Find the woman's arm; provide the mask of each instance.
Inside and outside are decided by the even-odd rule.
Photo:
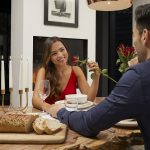
[[[89,100],[90,100],[94,101],[96,96],[97,96],[97,94],[99,86],[100,72],[100,70],[98,69],[100,69],[98,65],[98,63],[94,62],[90,61],[92,62],[88,62],[88,65],[87,63],[89,70],[90,71],[94,72],[94,78],[91,85],[89,90],[88,93]]]
[[[100,75],[99,68],[97,64],[98,63],[92,62],[88,64],[90,70],[91,69],[93,72],[94,70],[95,75],[91,85],[90,87],[85,77],[83,72],[80,67],[76,66],[73,67],[75,73],[77,77],[78,86],[81,92],[81,93],[89,95],[88,96],[88,100],[94,101],[95,97],[96,97],[99,85],[99,81]]]
[[[37,108],[38,109],[42,110],[42,107],[43,103],[39,96],[38,95],[38,91],[37,93],[38,88],[38,84],[40,80],[44,80],[45,78],[45,70],[43,67],[39,69],[37,76],[34,90],[32,100],[33,107]],[[44,107],[46,111],[47,109],[48,107],[49,109],[50,104],[46,103],[44,103]]]

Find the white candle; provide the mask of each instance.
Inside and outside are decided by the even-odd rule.
[[[4,60],[2,55],[1,66],[1,90],[5,90],[5,77],[4,64]]]
[[[23,64],[22,55],[21,57],[20,64],[19,77],[19,90],[23,90]]]
[[[11,57],[10,55],[9,64],[9,88],[13,88],[13,84],[12,75],[12,64]]]
[[[29,62],[27,58],[27,60],[26,73],[27,73],[26,76],[26,88],[29,88]]]

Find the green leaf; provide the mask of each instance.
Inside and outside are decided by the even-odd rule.
[[[91,79],[94,79],[94,73],[91,74]]]
[[[120,59],[117,59],[116,64],[119,64],[121,62]]]
[[[119,72],[123,73],[124,72],[122,68],[120,66],[119,69],[118,68]]]
[[[129,66],[125,63],[121,63],[120,66],[123,68],[127,68]]]
[[[121,62],[126,62],[126,57],[122,56],[119,52],[118,55]]]
[[[102,69],[101,73],[104,74],[108,74],[108,70],[106,69]]]
[[[124,69],[126,70],[124,71],[126,71],[130,68],[128,67]]]

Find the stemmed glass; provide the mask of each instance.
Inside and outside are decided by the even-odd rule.
[[[38,90],[38,95],[43,102],[42,109],[44,114],[44,104],[45,100],[50,94],[50,84],[49,80],[40,80],[38,84],[38,88],[37,92]]]

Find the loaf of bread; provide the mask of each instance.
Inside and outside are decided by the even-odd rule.
[[[22,133],[27,133],[32,131],[33,129],[32,124],[38,116],[37,115],[17,114],[1,114],[0,117],[0,132],[7,132]]]
[[[34,121],[33,126],[34,131],[38,134],[44,134],[42,133],[51,134],[55,133],[61,129],[61,123],[57,122],[59,121],[47,119],[39,117],[40,118],[38,118]]]

